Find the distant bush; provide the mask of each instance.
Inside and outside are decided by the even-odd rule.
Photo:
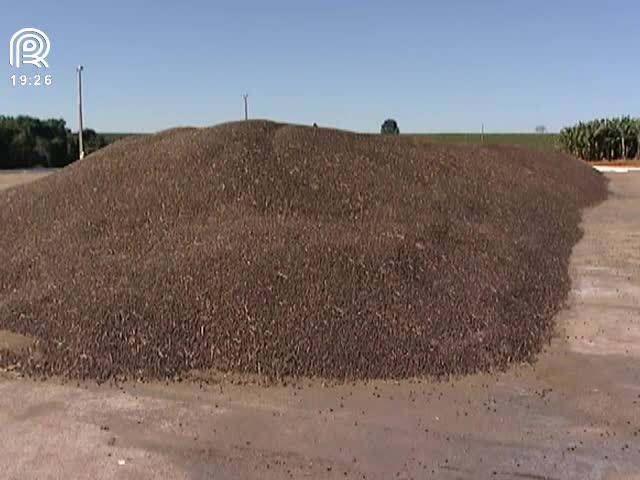
[[[63,167],[79,158],[77,137],[67,128],[64,120],[60,119],[42,120],[25,116],[12,117],[0,116],[0,169],[30,168],[38,166],[47,167]],[[105,146],[107,142],[103,137],[92,130],[88,129],[84,131],[84,149],[87,154]]]
[[[85,129],[83,132],[83,148],[86,156],[87,155],[108,145],[108,140],[103,136],[91,129]],[[72,155],[74,160],[79,158],[78,135],[76,133],[71,136],[71,143]]]
[[[581,122],[574,126],[563,129],[559,136],[559,144],[565,152],[588,161],[609,160],[627,159],[640,157],[640,119],[633,119],[629,117],[608,119],[598,119],[585,123]]]
[[[400,132],[398,125],[396,121],[392,119],[388,119],[382,124],[381,129],[381,134],[399,134]]]

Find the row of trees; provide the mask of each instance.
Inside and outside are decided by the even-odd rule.
[[[640,119],[633,119],[629,117],[608,119],[598,119],[585,123],[581,122],[572,127],[564,128],[559,134],[559,143],[563,150],[572,155],[590,161],[606,160],[629,159],[640,157]]]
[[[68,129],[64,120],[58,119],[41,120],[25,116],[12,117],[0,116],[0,169],[30,168],[39,166],[46,167],[63,167],[79,158],[78,137]],[[106,139],[91,129],[86,129],[83,136],[85,153],[88,154],[107,145]]]

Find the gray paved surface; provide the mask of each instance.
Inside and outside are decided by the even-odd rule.
[[[476,376],[449,383],[415,382],[364,384],[324,387],[317,382],[285,387],[217,385],[202,389],[197,385],[127,385],[119,388],[27,381],[5,373],[0,377],[0,477],[22,479],[76,478],[99,479],[311,478],[390,479],[394,478],[497,479],[640,479],[640,175],[611,175],[611,199],[584,214],[585,238],[574,249],[571,270],[574,285],[568,308],[558,316],[558,336],[535,366],[517,366],[505,374]]]

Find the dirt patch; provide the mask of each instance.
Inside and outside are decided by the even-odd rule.
[[[2,190],[19,185],[29,183],[33,181],[46,176],[53,172],[55,170],[44,170],[22,171],[14,171],[0,170],[0,190]]]
[[[34,339],[28,336],[19,334],[6,330],[0,330],[0,355],[2,351],[9,352],[18,352],[21,350],[28,349],[33,346],[35,343]]]
[[[0,223],[7,227],[0,238],[0,327],[45,339],[42,361],[22,356],[20,365],[27,373],[103,379],[115,377],[174,378],[194,369],[272,376],[316,376],[335,379],[455,375],[506,367],[510,362],[531,360],[551,335],[553,318],[570,289],[567,268],[571,248],[580,237],[580,210],[606,197],[606,181],[588,165],[560,154],[517,147],[446,146],[376,135],[364,135],[262,122],[248,122],[205,129],[179,129],[114,144],[44,180],[0,194]]]
[[[617,160],[615,161],[607,161],[589,162],[590,165],[599,166],[611,166],[634,167],[640,167],[640,160]]]

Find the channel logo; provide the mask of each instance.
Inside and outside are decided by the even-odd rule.
[[[10,55],[10,65],[16,68],[20,68],[23,64],[30,64],[40,68],[49,68],[46,58],[50,52],[51,44],[49,37],[41,30],[34,28],[23,28],[14,33],[11,38],[9,43]]]

